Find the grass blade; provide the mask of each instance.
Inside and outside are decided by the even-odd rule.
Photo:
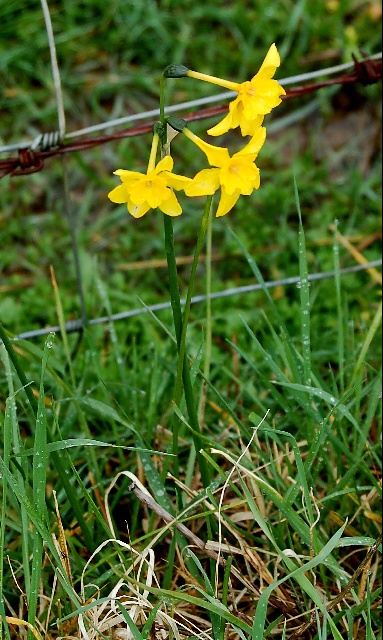
[[[302,352],[303,362],[304,380],[307,385],[311,385],[311,347],[310,324],[310,307],[309,284],[307,262],[304,231],[303,228],[298,190],[295,176],[294,183],[295,201],[299,218],[299,264],[300,280],[299,284],[300,296],[301,332],[302,332]]]
[[[272,584],[262,593],[258,602],[252,630],[252,640],[259,640],[263,638],[267,609],[269,598],[273,590],[285,582],[289,579],[296,579],[303,576],[307,572],[326,560],[326,558],[330,555],[337,545],[347,524],[345,524],[337,531],[322,549],[318,555],[301,567],[298,568],[288,575]],[[315,590],[316,596],[314,601],[321,611],[325,611],[324,606],[319,597]]]

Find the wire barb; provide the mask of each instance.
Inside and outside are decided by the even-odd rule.
[[[38,135],[33,141],[30,147],[31,150],[34,151],[40,150],[44,151],[56,148],[62,145],[62,137],[60,131],[52,131],[54,132],[43,133]]]
[[[41,170],[44,165],[44,157],[43,152],[49,152],[53,153],[62,146],[62,137],[59,131],[54,131],[37,135],[28,148],[22,148],[18,149],[18,157],[5,160],[0,163],[0,178],[6,175],[16,176],[32,174]]]
[[[37,172],[41,170],[43,166],[43,160],[40,155],[31,149],[23,149],[18,151],[18,162],[14,169],[10,172],[12,176],[22,175],[26,175]]]
[[[365,85],[373,84],[377,82],[382,76],[382,59],[378,60],[373,60],[369,58],[367,53],[360,49],[360,51],[363,57],[363,60],[358,60],[354,54],[352,54],[356,76],[358,81]]]

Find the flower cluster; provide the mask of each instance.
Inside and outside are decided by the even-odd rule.
[[[152,208],[158,208],[168,216],[179,216],[182,210],[173,190],[182,190],[189,197],[211,195],[220,189],[221,193],[216,216],[223,216],[231,210],[241,195],[249,195],[260,186],[260,173],[255,160],[266,138],[266,129],[262,126],[264,118],[275,107],[281,103],[281,96],[285,94],[284,90],[273,77],[280,64],[280,59],[275,43],[270,48],[257,74],[249,81],[241,83],[232,82],[187,69],[181,65],[171,65],[165,69],[164,76],[169,78],[190,77],[224,87],[237,92],[237,97],[229,104],[229,114],[220,122],[206,132],[212,136],[222,135],[232,129],[240,128],[242,136],[251,136],[250,141],[239,151],[231,155],[226,147],[220,147],[209,144],[191,132],[184,121],[176,118],[168,118],[168,123],[175,129],[181,132],[198,147],[202,150],[212,168],[204,169],[195,175],[192,179],[172,173],[173,161],[170,155],[166,155],[156,165],[156,159],[159,142],[159,132],[154,133],[152,147],[146,174],[122,169],[113,172],[121,178],[121,183],[107,195],[113,203],[126,203],[129,213],[134,217],[139,218]]]

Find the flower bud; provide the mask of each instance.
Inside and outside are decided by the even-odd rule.
[[[166,67],[163,73],[163,76],[167,78],[177,78],[186,77],[189,70],[188,68],[183,65],[181,65],[171,64]]]
[[[167,117],[166,120],[169,126],[173,128],[175,130],[179,132],[181,132],[187,127],[187,123],[182,118],[172,117]]]
[[[156,121],[153,125],[153,134],[157,134],[160,138],[164,135],[164,126],[160,121]]]

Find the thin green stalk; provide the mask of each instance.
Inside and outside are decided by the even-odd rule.
[[[205,279],[206,303],[205,336],[205,348],[203,374],[204,379],[202,384],[200,401],[199,406],[199,423],[202,429],[204,416],[205,396],[207,385],[206,381],[209,377],[211,363],[212,349],[212,324],[211,301],[211,286],[212,272],[211,268],[212,248],[212,208],[210,208],[210,214],[208,218],[206,237],[206,259],[205,263],[206,277]]]
[[[35,433],[33,460],[33,502],[41,521],[46,521],[46,507],[45,498],[47,463],[48,459],[47,454],[47,424],[44,400],[44,378],[50,351],[52,347],[52,334],[50,334],[45,344],[42,365]],[[34,528],[33,535],[32,562],[31,571],[31,582],[30,591],[28,595],[28,622],[34,627],[38,607],[40,583],[43,558],[43,540],[38,530]],[[32,640],[33,636],[32,632],[28,629],[27,640]]]
[[[178,350],[180,359],[181,342],[183,333],[183,323],[176,261],[174,243],[173,225],[171,217],[164,215],[165,250],[167,259],[169,284],[172,312]],[[196,450],[197,458],[201,473],[203,483],[206,488],[210,482],[210,476],[206,462],[200,454],[200,450],[202,446],[202,440],[199,436],[200,429],[199,428],[198,416],[191,379],[189,366],[184,356],[182,361],[182,379],[184,388],[186,404],[189,417],[190,424],[193,430],[193,438]],[[175,457],[175,473],[178,472],[178,428],[179,422],[176,420],[173,435],[172,453]],[[185,344],[182,351],[185,355]]]
[[[210,216],[212,201],[213,196],[208,196],[206,202],[203,216],[195,250],[189,282],[182,321],[182,329],[180,343],[176,382],[175,401],[178,406],[182,393],[182,369],[185,358],[186,346],[186,340],[188,325],[190,314],[191,301],[194,289],[195,278],[200,254],[206,233]]]
[[[337,220],[335,221],[334,230],[334,242],[333,246],[335,282],[337,307],[337,316],[338,320],[337,325],[337,346],[339,373],[339,377],[340,395],[343,396],[345,389],[345,377],[344,364],[345,360],[344,353],[344,314],[342,308],[341,286],[339,253],[338,230]]]
[[[205,209],[196,246],[183,318],[182,316],[174,242],[173,223],[171,217],[164,215],[165,250],[167,259],[170,295],[178,352],[178,358],[175,397],[175,404],[179,406],[182,396],[182,385],[184,389],[185,398],[190,424],[193,430],[193,438],[203,483],[206,488],[210,482],[210,475],[206,461],[201,455],[202,441],[198,434],[200,433],[197,408],[192,385],[190,371],[186,358],[186,337],[191,301],[199,255],[203,244],[212,202],[212,196],[208,196],[206,202]],[[176,419],[173,426],[172,451],[174,458],[174,473],[178,477],[178,458],[179,420]],[[160,119],[163,130],[165,130],[165,97],[166,77],[162,75],[160,83]],[[161,154],[165,151],[164,147],[166,143],[160,138]]]
[[[4,600],[3,595],[4,573],[4,559],[5,535],[7,495],[7,481],[6,477],[2,477],[2,494],[1,513],[3,514],[0,523],[0,636],[2,639],[4,633],[7,640],[10,640],[10,634],[6,619]],[[12,414],[12,403],[14,400],[9,397],[6,400],[4,423],[4,463],[9,468],[11,449]]]
[[[373,319],[371,323],[361,348],[357,361],[355,365],[354,371],[348,388],[350,389],[355,382],[365,363],[367,354],[374,336],[378,330],[380,326],[382,319],[382,302],[380,302],[379,306]]]
[[[165,250],[167,261],[170,298],[177,345],[178,350],[180,344],[182,332],[182,314],[181,309],[177,270],[175,257],[174,242],[173,225],[171,220],[166,214],[163,218],[164,223],[165,245]],[[179,468],[178,461],[178,447],[179,425],[179,420],[178,418],[173,421],[172,448],[172,452],[174,455],[174,475],[178,477]]]
[[[310,303],[306,248],[305,245],[305,239],[302,221],[299,196],[296,180],[294,179],[295,200],[299,218],[299,261],[300,281],[299,285],[300,289],[301,315],[302,351],[303,363],[304,383],[311,386],[311,348],[310,325]]]
[[[166,77],[163,75],[161,75],[160,84],[160,102],[159,106],[160,114],[160,120],[163,125],[165,124],[165,97]]]

